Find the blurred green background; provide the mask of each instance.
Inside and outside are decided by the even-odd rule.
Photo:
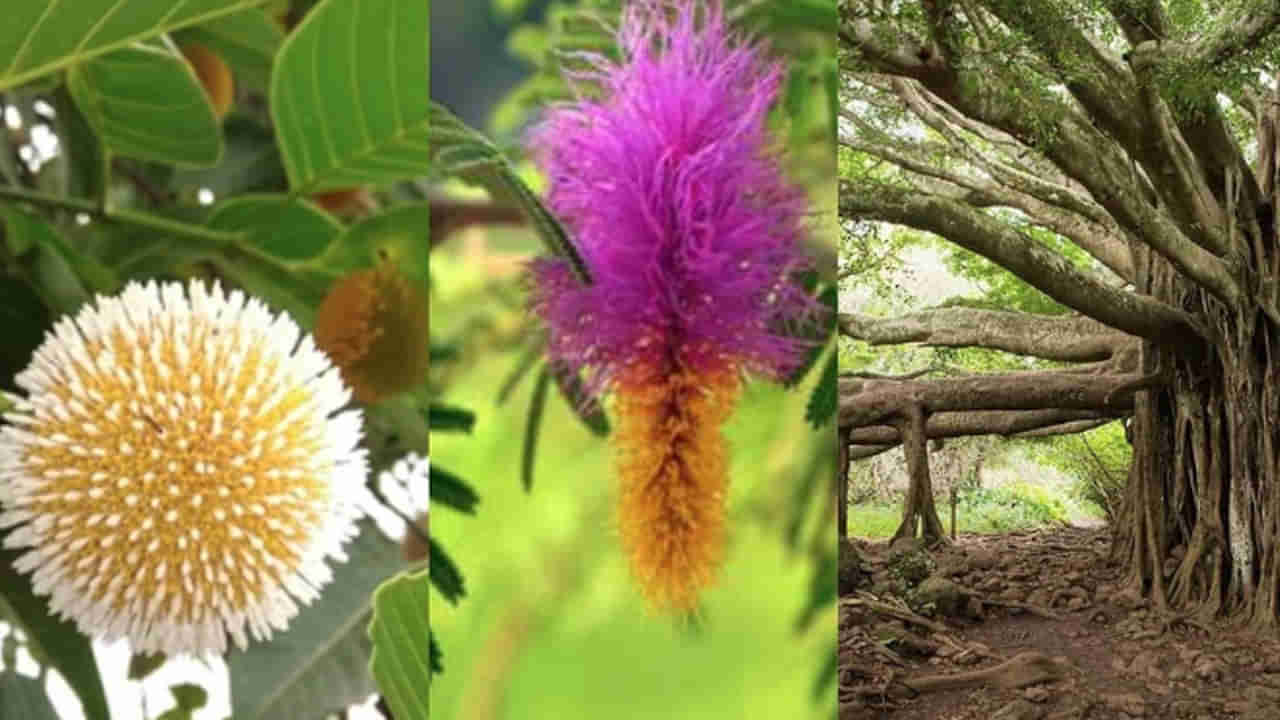
[[[498,409],[493,399],[515,356],[491,351],[456,376],[443,400],[473,408],[479,417],[472,435],[433,435],[433,461],[468,479],[482,496],[475,517],[441,512],[433,515],[431,531],[465,572],[469,593],[456,607],[433,598],[432,623],[445,654],[445,671],[433,680],[433,718],[452,720],[497,720],[501,718],[721,718],[828,717],[830,710],[814,704],[810,695],[834,631],[834,605],[827,608],[800,634],[793,627],[806,604],[814,566],[802,548],[788,549],[780,539],[793,489],[812,471],[814,453],[828,453],[833,444],[830,431],[813,432],[803,421],[806,388],[789,392],[760,384],[748,385],[740,409],[726,429],[733,451],[728,557],[720,583],[706,596],[704,624],[694,629],[648,611],[630,576],[613,527],[614,483],[609,444],[584,428],[561,398],[552,398],[544,416],[533,491],[526,495],[518,482],[529,382]],[[486,295],[484,278],[463,263],[433,261],[433,275],[441,279],[432,298],[433,332],[448,337],[477,320],[477,298]],[[832,528],[825,506],[810,522]]]
[[[532,456],[534,484],[529,493],[520,484],[538,364],[499,402],[501,391],[535,350],[538,328],[524,309],[522,262],[545,251],[532,230],[488,224],[480,212],[454,232],[434,235],[431,259],[432,401],[475,413],[471,432],[432,432],[432,465],[464,480],[481,498],[472,515],[439,508],[432,513],[429,532],[464,577],[466,594],[454,604],[434,593],[431,613],[434,636],[443,653],[443,672],[432,677],[432,720],[528,720],[578,718],[833,718],[836,702],[830,677],[835,649],[834,427],[815,429],[804,419],[826,355],[798,387],[787,389],[755,380],[747,384],[726,433],[732,453],[727,556],[717,584],[706,595],[696,624],[649,611],[629,572],[614,525],[616,482],[609,439],[590,432],[551,383]],[[519,151],[520,132],[546,102],[564,96],[551,59],[555,51],[601,41],[583,33],[582,10],[616,22],[616,3],[472,2],[433,0],[433,97],[494,138],[536,188],[539,180]],[[764,34],[788,63],[788,81],[772,122],[796,179],[812,189],[812,245],[825,282],[834,282],[834,1],[728,3],[740,28]],[[487,195],[454,179],[436,188],[458,202],[487,205]],[[439,73],[460,73],[449,83]]]

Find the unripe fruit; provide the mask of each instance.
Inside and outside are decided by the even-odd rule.
[[[317,310],[314,333],[316,344],[339,368],[345,381],[351,386],[358,401],[370,405],[385,397],[410,390],[422,381],[429,369],[429,323],[426,298],[418,287],[391,261],[382,260],[376,268],[354,271],[337,281]]]
[[[373,196],[363,187],[353,187],[312,194],[311,200],[329,213],[344,217],[349,217],[362,215],[373,209]]]
[[[211,103],[216,116],[220,119],[224,117],[233,103],[235,93],[233,76],[228,66],[219,55],[202,45],[190,44],[181,48],[181,52],[193,68]]]

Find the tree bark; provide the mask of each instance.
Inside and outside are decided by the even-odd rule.
[[[914,538],[920,525],[921,535],[926,543],[931,545],[946,542],[946,536],[937,512],[930,476],[925,412],[920,406],[912,404],[906,408],[897,423],[897,428],[903,439],[903,445],[909,477],[909,487],[903,513],[903,519],[892,539]]]
[[[838,442],[838,456],[836,486],[837,497],[836,506],[837,510],[838,538],[843,539],[848,537],[848,526],[847,519],[849,499],[848,495],[850,462],[849,437],[849,431],[843,427],[837,430]]]

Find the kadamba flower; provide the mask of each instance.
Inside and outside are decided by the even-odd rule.
[[[766,116],[779,91],[782,68],[766,59],[764,48],[731,34],[719,5],[645,0],[630,4],[620,31],[621,62],[591,57],[592,70],[577,77],[599,90],[552,110],[533,138],[534,155],[550,180],[548,203],[567,225],[592,282],[582,283],[564,258],[543,258],[533,263],[533,307],[549,327],[551,360],[573,370],[587,369],[592,390],[613,396],[621,489],[619,527],[635,574],[656,606],[685,611],[695,606],[699,592],[712,582],[723,544],[728,459],[721,427],[731,413],[744,371],[778,379],[795,370],[809,345],[784,330],[815,319],[818,306],[791,278],[807,266],[800,247],[807,204],[802,190],[786,180],[767,133]]]
[[[317,310],[315,332],[316,344],[332,358],[360,402],[371,404],[387,396],[406,391],[420,383],[429,368],[429,324],[426,299],[392,260],[382,260],[376,267],[352,272],[337,282]]]
[[[346,560],[341,545],[355,534],[356,504],[368,472],[359,410],[341,410],[351,398],[336,369],[286,314],[273,316],[263,302],[193,280],[185,292],[181,284],[130,283],[118,297],[99,297],[73,317],[60,320],[15,381],[26,397],[8,396],[15,405],[0,433],[0,526],[11,527],[4,545],[27,550],[14,562],[20,572],[31,573],[35,593],[48,596],[51,611],[74,621],[83,633],[110,641],[126,636],[136,650],[174,654],[225,651],[228,633],[240,649],[283,628],[333,577],[325,559]]]

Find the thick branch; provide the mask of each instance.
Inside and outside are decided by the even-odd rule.
[[[1204,97],[1204,103],[1194,112],[1177,114],[1176,120],[1181,133],[1200,165],[1210,187],[1215,193],[1220,203],[1225,203],[1225,179],[1229,172],[1237,172],[1244,179],[1241,209],[1250,214],[1269,194],[1253,177],[1249,163],[1232,134],[1216,98]],[[1132,0],[1107,0],[1106,4],[1132,46],[1136,47],[1151,41],[1164,43],[1169,35],[1169,21],[1160,0],[1146,0],[1140,3]],[[1247,89],[1237,101],[1246,106],[1250,104]],[[1196,61],[1194,55],[1176,57],[1177,62]],[[1267,176],[1260,170],[1257,177],[1261,180]],[[1265,159],[1268,153],[1259,152],[1258,157]]]
[[[861,134],[840,132],[840,145],[882,159],[912,173],[956,186],[939,193],[978,207],[1009,207],[1020,211],[1033,223],[1061,235],[1089,253],[1125,280],[1133,280],[1133,264],[1127,241],[1119,235],[1120,230],[1103,209],[1070,189],[1048,182],[993,160],[990,153],[980,152],[959,140],[940,115],[935,113],[930,126],[949,129],[949,146],[936,143],[904,142],[873,130],[866,123],[853,119],[854,124],[860,126]],[[964,173],[940,166],[935,159],[940,152],[957,152],[986,171],[990,178],[975,172]],[[929,104],[920,102],[923,110]]]
[[[930,309],[893,318],[882,319],[842,312],[839,317],[840,331],[847,336],[877,345],[917,342],[929,346],[952,347],[981,347],[1057,361],[1080,362],[1110,359],[1119,348],[1136,342],[1134,338],[1086,317],[1037,315],[1026,313],[956,307]]]
[[[841,216],[880,220],[934,233],[993,261],[1059,302],[1112,327],[1137,336],[1157,341],[1174,342],[1186,341],[1196,335],[1189,317],[1181,311],[1150,298],[1110,287],[1078,270],[1067,259],[1056,254],[992,216],[961,203],[886,185],[863,188],[841,179],[839,201]]]
[[[1256,8],[1243,14],[1232,23],[1220,23],[1216,31],[1187,46],[1171,45],[1171,49],[1195,64],[1207,69],[1216,67],[1247,51],[1260,45],[1263,40],[1280,26],[1280,2],[1269,0],[1264,3],[1255,3]]]
[[[897,417],[908,407],[919,405],[930,413],[954,411],[1071,409],[1115,413],[1132,410],[1134,393],[1159,384],[1164,378],[1132,374],[1088,375],[1067,373],[1042,372],[899,382],[887,381],[840,380],[838,421],[841,427],[858,428],[884,424]]]
[[[877,64],[891,69],[892,74],[923,80],[932,76],[952,76],[951,71],[941,56],[931,45],[925,44],[913,38],[899,38],[895,41],[886,41],[885,28],[876,24],[865,18],[852,18],[841,23],[839,31],[842,40],[848,45],[860,48],[865,57]]]
[[[1088,410],[1045,409],[1020,411],[961,411],[936,413],[930,416],[926,424],[926,434],[929,439],[987,435],[1011,436],[1047,428],[1056,428],[1068,423],[1084,422],[1098,424],[1115,420],[1114,416]],[[848,435],[851,445],[885,445],[900,442],[901,436],[897,428],[888,424],[853,428]]]
[[[1036,438],[1076,434],[1089,431],[1115,421],[1115,417],[1104,417],[1099,419],[1073,421],[1031,430],[1013,435],[1012,437],[1025,438]]]
[[[1017,3],[995,2],[988,6],[1011,26],[1029,34],[1038,50],[1060,71],[1066,86],[1097,126],[1103,127],[1145,168],[1184,233],[1218,255],[1225,255],[1228,247],[1220,229],[1221,208],[1183,140],[1167,106],[1142,75],[1126,71],[1122,59],[1094,41],[1056,0],[1023,0]]]
[[[848,454],[849,461],[867,459],[877,456],[895,448],[898,444],[894,444],[861,446],[863,445],[853,445],[849,447]]]
[[[924,72],[918,62],[910,67],[887,60],[876,50],[877,36],[869,22],[862,21],[869,26],[860,34],[842,33],[842,38],[880,71],[918,79],[938,97],[975,120],[1000,129],[1043,152],[1057,166],[1087,189],[1124,229],[1171,261],[1183,274],[1206,289],[1230,307],[1240,307],[1243,296],[1232,271],[1221,259],[1197,244],[1184,232],[1186,221],[1181,226],[1151,204],[1134,176],[1129,155],[1089,119],[1065,103],[1056,103],[1048,96],[1027,97],[997,84],[991,78],[1001,73],[968,72],[961,83],[955,73],[935,66]],[[1137,145],[1138,156],[1145,149]]]

